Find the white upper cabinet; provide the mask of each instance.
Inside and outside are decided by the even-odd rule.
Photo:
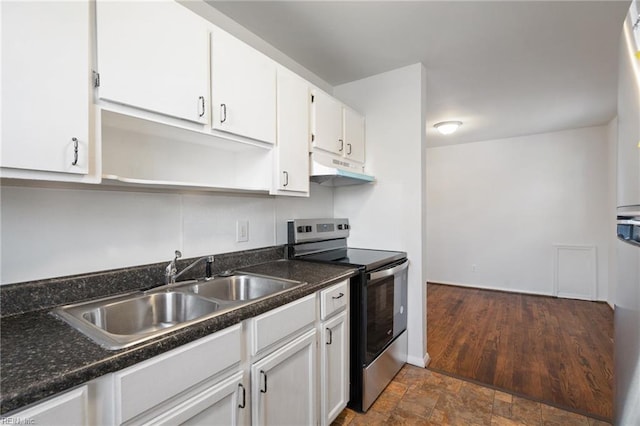
[[[365,124],[364,117],[348,107],[343,107],[344,144],[344,156],[356,162],[364,163],[365,159]]]
[[[343,155],[345,149],[342,128],[342,104],[334,98],[323,92],[317,90],[313,92],[311,109],[312,111],[312,138],[313,146],[320,149],[340,155]]]
[[[176,2],[167,0],[149,2],[137,1],[133,2],[97,0],[97,56],[100,79],[99,95],[101,99],[197,123],[209,123],[209,39],[207,23],[200,17]]]
[[[311,110],[312,130],[312,143],[314,148],[332,153],[359,163],[365,163],[365,124],[363,116],[322,91],[314,90],[312,98]]]
[[[90,74],[90,14],[88,2],[48,2],[2,1],[0,5],[1,26],[2,100],[1,151],[0,155],[2,168],[77,174],[87,174],[90,144],[89,127],[89,115],[91,98]],[[58,178],[49,176],[52,181]]]
[[[309,190],[309,114],[308,110],[309,94],[309,87],[306,81],[289,71],[282,68],[278,70],[277,87],[277,135],[276,160],[274,183],[277,193],[295,195],[307,195]]]
[[[211,87],[212,109],[212,128],[218,130],[273,144],[276,140],[276,63],[261,53],[222,30],[214,30],[211,35]]]

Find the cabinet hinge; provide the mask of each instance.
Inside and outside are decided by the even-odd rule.
[[[311,141],[314,142],[315,140],[315,136],[312,132],[311,137]]]
[[[100,85],[100,75],[98,72],[94,71],[93,72],[93,84],[95,88],[99,87]]]
[[[311,103],[314,103],[315,98],[313,94],[311,96]]]

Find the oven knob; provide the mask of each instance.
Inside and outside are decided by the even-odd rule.
[[[297,232],[300,233],[306,232],[304,230],[304,227],[302,226],[298,226],[297,228]]]
[[[312,226],[306,226],[305,228],[305,232],[312,232]]]
[[[350,230],[350,225],[349,224],[345,224],[344,227],[344,229],[348,230],[349,228]]]
[[[338,224],[337,227],[338,230],[342,230],[343,229],[343,225],[342,224]]]

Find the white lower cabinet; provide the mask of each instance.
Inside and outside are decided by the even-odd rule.
[[[346,406],[349,399],[349,350],[348,313],[344,311],[338,315],[321,324],[324,336],[319,345],[320,359],[320,369],[321,425],[330,425]]]
[[[312,425],[316,424],[316,336],[315,330],[312,329],[261,360],[253,364],[251,368],[252,388],[252,425]]]
[[[155,423],[154,419],[166,412],[175,410],[175,415],[188,418],[203,410],[207,411],[212,401],[198,402],[193,399],[202,391],[219,395],[216,386],[223,383],[229,374],[240,373],[242,325],[238,324],[196,341],[118,372],[114,374],[115,424],[142,424]],[[206,390],[200,385],[207,380]]]
[[[141,424],[147,425],[191,425],[232,426],[241,424],[242,410],[246,408],[246,391],[242,373],[238,372],[228,379],[215,383],[203,390],[198,389],[182,403],[177,405],[155,417]]]
[[[349,398],[349,360],[350,356],[349,309],[349,284],[348,280],[339,283],[320,292],[320,319],[318,328],[321,336],[319,343],[320,399],[320,422],[321,426],[330,425],[347,405]]]
[[[85,385],[76,389],[69,391],[40,403],[34,406],[2,418],[2,424],[47,425],[56,426],[79,425],[89,425],[88,416],[88,407],[87,386]]]

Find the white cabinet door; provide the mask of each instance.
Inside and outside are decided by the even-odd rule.
[[[343,137],[342,122],[342,104],[332,97],[323,92],[316,90],[313,94],[313,100],[311,105],[312,113],[312,135],[313,146],[339,155],[343,155],[345,149]]]
[[[97,57],[100,76],[99,97],[103,99],[166,115],[200,123],[208,123],[209,40],[208,29],[204,20],[183,6],[171,0],[149,1],[121,1],[97,0]]]
[[[245,409],[247,405],[247,397],[243,380],[243,374],[239,372],[233,376],[204,390],[183,403],[172,408],[153,419],[143,424],[148,425],[192,425],[233,426],[241,424],[240,417],[241,410]]]
[[[348,312],[345,311],[322,324],[323,339],[320,343],[321,383],[321,425],[330,425],[345,407],[349,399],[349,344],[348,321]]]
[[[252,391],[252,424],[257,425],[315,425],[317,416],[316,391],[316,366],[315,362],[316,342],[316,330],[311,330],[273,353],[252,365],[251,369]]]
[[[301,78],[286,70],[282,69],[278,71],[277,90],[277,145],[275,185],[278,190],[309,193],[309,113],[308,109],[309,91],[307,83]]]
[[[365,159],[365,124],[364,117],[348,107],[344,107],[343,110],[344,141],[345,147],[344,151],[345,157],[357,162],[364,163]]]
[[[1,27],[2,98],[1,153],[1,167],[80,174],[88,174],[90,81],[89,44],[90,15],[88,2],[49,2],[1,1],[0,5]]]
[[[269,58],[224,31],[216,30],[211,34],[211,95],[213,107],[212,128],[272,144],[276,141],[276,64]]]
[[[72,425],[88,425],[88,410],[87,385],[65,393],[61,395],[38,404],[28,409],[13,414],[8,418],[14,420],[13,424],[63,426]]]

